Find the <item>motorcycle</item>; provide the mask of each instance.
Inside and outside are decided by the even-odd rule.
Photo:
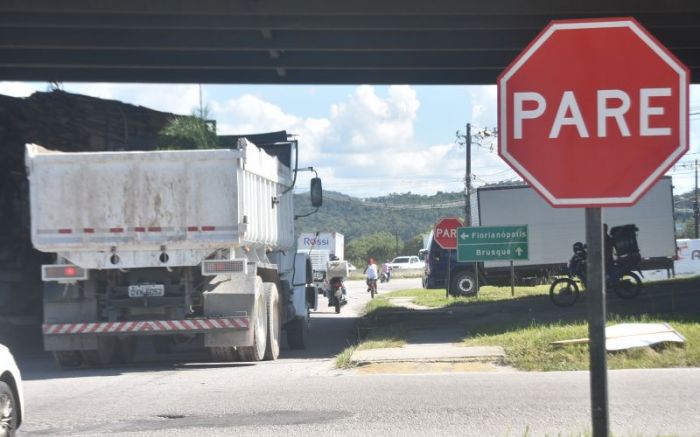
[[[550,287],[550,298],[555,305],[562,307],[572,306],[579,298],[579,287],[576,280],[578,279],[585,288],[586,282],[586,269],[587,247],[580,242],[576,242],[573,247],[574,254],[569,262],[568,269],[568,277],[556,279]],[[606,289],[611,290],[622,299],[629,299],[636,297],[641,292],[641,278],[632,270],[637,270],[641,259],[638,253],[628,256],[618,257],[606,266]]]
[[[342,277],[334,277],[330,279],[329,285],[329,289],[327,293],[328,299],[328,307],[334,307],[336,313],[340,313],[341,307],[347,303],[346,297],[347,293],[344,282]]]
[[[391,270],[390,268],[388,272],[382,271],[380,275],[380,282],[383,283],[388,283],[390,280],[391,274]]]

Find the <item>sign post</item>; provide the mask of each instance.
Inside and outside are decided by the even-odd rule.
[[[605,298],[604,245],[602,207],[633,205],[689,149],[688,127],[689,71],[673,54],[632,18],[552,21],[498,77],[498,101],[499,155],[537,191],[553,207],[585,207],[588,252],[587,273],[591,403],[593,437],[607,436],[609,432],[605,330],[606,315]]]
[[[588,297],[588,323],[590,369],[591,411],[594,436],[607,436],[609,432],[608,399],[606,342],[605,326],[606,322],[605,280],[604,265],[604,241],[602,215],[602,208],[586,208],[585,212],[587,255],[587,281],[586,285]]]
[[[452,252],[457,246],[457,229],[463,226],[461,219],[455,217],[441,218],[436,224],[434,230],[434,238],[437,244],[442,248],[448,250],[448,258],[446,284],[446,297],[449,297],[450,293],[451,277]]]

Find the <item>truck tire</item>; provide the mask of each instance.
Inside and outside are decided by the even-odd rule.
[[[276,285],[270,282],[263,285],[267,310],[267,320],[268,322],[266,347],[264,357],[265,360],[275,360],[279,357],[280,349],[281,325],[281,318],[279,302],[279,294]]]
[[[55,360],[59,367],[63,369],[75,368],[81,366],[83,362],[82,356],[80,351],[54,351],[53,354]]]
[[[470,272],[466,271],[461,271],[454,273],[450,286],[450,294],[457,296],[471,296],[475,295],[477,291],[475,282],[473,276]]]
[[[297,317],[287,324],[286,330],[287,332],[287,341],[290,349],[297,350],[301,350],[305,349],[306,345],[308,330],[308,325],[306,319],[303,317]]]
[[[253,337],[253,346],[238,347],[238,356],[241,361],[247,361],[251,362],[263,360],[267,346],[267,333],[268,329],[267,312],[267,308],[266,301],[261,279],[257,277],[256,282],[256,289],[260,290],[257,294],[257,300],[255,306],[255,316],[252,321]]]
[[[88,366],[103,366],[111,363],[114,357],[116,349],[116,338],[112,337],[97,337],[97,350],[85,350],[81,352],[84,364]]]
[[[7,383],[0,381],[0,436],[15,437],[18,424],[19,414],[17,402],[13,390]]]

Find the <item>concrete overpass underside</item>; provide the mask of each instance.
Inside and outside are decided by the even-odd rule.
[[[494,84],[499,73],[550,20],[618,16],[633,16],[690,67],[695,83],[700,76],[700,2],[693,0],[479,0],[342,0],[0,0],[0,80],[117,82],[314,84],[395,83],[426,84]]]

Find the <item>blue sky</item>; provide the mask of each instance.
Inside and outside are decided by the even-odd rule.
[[[461,191],[464,185],[464,148],[455,144],[455,132],[470,121],[476,128],[493,128],[496,124],[496,86],[357,86],[203,85],[203,99],[222,134],[251,133],[285,129],[298,135],[301,151],[300,166],[315,166],[324,180],[324,188],[361,197],[368,197],[396,192],[432,194],[438,191]],[[188,114],[199,105],[199,86],[194,84],[162,85],[120,84],[83,84],[63,83],[66,91],[113,99],[175,113]],[[485,142],[479,147],[474,147],[472,168],[476,185],[516,177],[495,153],[495,143]],[[48,88],[46,83],[0,82],[0,94],[23,97]],[[692,190],[694,179],[690,169],[679,168],[672,172],[676,193]],[[681,160],[687,162],[700,157],[700,120],[691,116],[691,154]],[[700,87],[691,86],[691,111],[700,110]],[[303,182],[298,190],[306,190]]]

